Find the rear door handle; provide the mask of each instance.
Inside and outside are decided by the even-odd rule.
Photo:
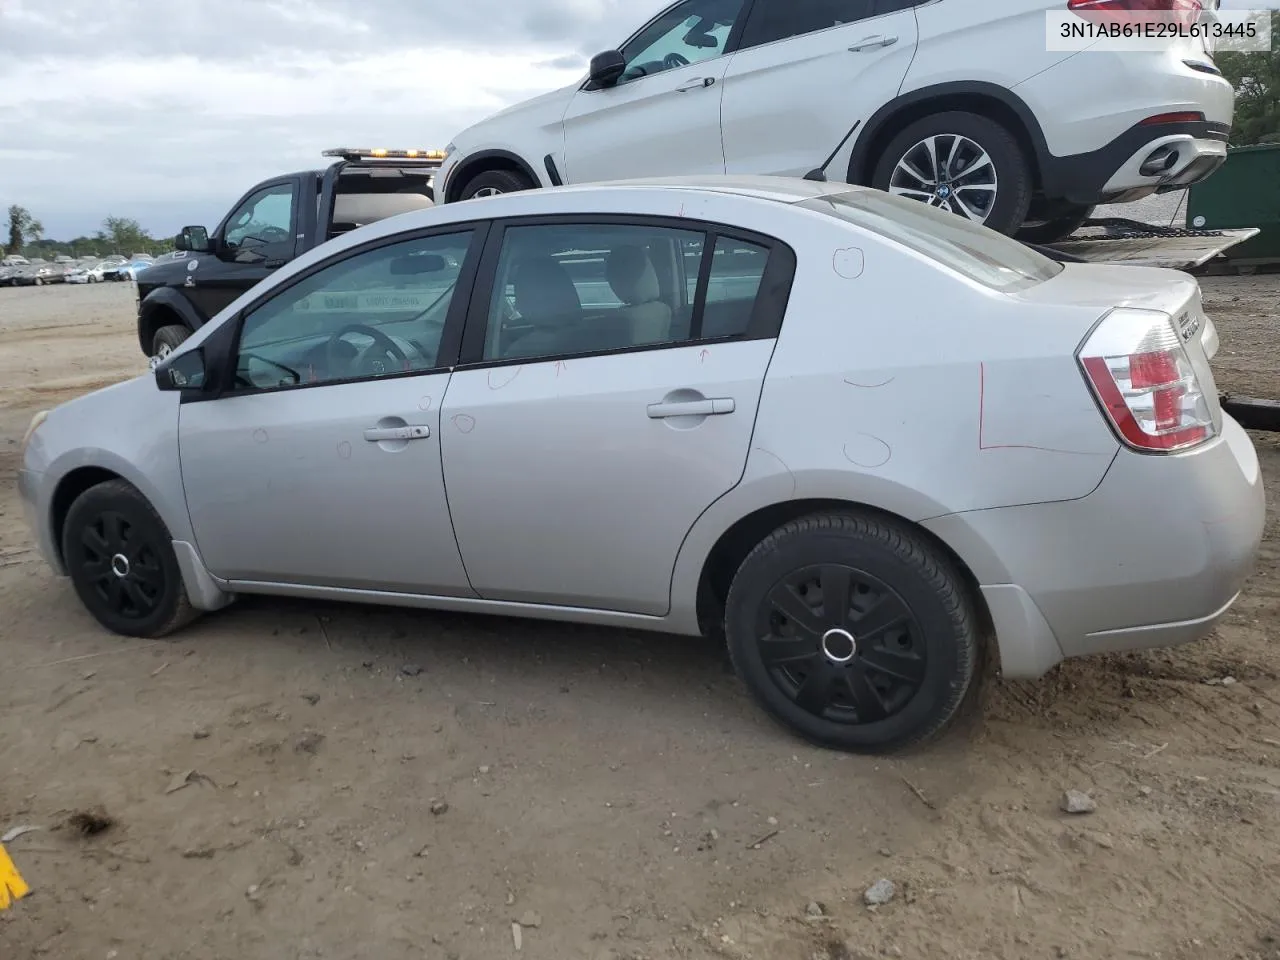
[[[365,440],[372,443],[377,443],[391,441],[405,441],[426,439],[431,436],[430,428],[425,425],[407,425],[399,427],[373,428],[365,430],[364,435]]]
[[[649,419],[666,419],[680,417],[706,417],[732,414],[736,408],[735,402],[731,397],[681,402],[666,402],[650,404],[647,409]]]
[[[699,89],[704,89],[714,85],[715,79],[711,77],[706,78],[699,78],[676,88],[676,92],[688,92]]]
[[[860,52],[867,49],[878,47],[887,47],[895,44],[898,40],[897,36],[874,35],[865,38],[859,42],[848,48],[850,52]]]

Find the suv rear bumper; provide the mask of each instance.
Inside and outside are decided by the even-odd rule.
[[[1047,157],[1043,163],[1044,190],[1047,196],[1086,206],[1136,200],[1155,193],[1182,189],[1207,178],[1225,162],[1231,127],[1227,124],[1202,121],[1151,125],[1137,125],[1097,151],[1066,157]]]

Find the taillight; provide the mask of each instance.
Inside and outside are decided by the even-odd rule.
[[[1204,9],[1203,0],[1068,0],[1068,9],[1077,14],[1086,17],[1090,14],[1104,14],[1110,19],[1118,18],[1125,22],[1156,21],[1171,21],[1188,24],[1198,21]]]
[[[1147,452],[1179,452],[1203,443],[1216,435],[1211,404],[1200,384],[1183,343],[1168,313],[1137,309],[1119,308],[1106,315],[1077,354],[1087,379],[1116,432],[1130,447]]]

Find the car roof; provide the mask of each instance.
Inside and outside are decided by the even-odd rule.
[[[559,192],[581,192],[612,188],[654,188],[711,192],[763,199],[790,204],[823,196],[867,189],[847,184],[785,177],[758,175],[722,175],[709,174],[702,175],[623,179],[553,188]]]

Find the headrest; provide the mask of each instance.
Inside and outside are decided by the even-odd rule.
[[[515,306],[523,319],[532,324],[541,325],[578,321],[582,308],[578,292],[566,269],[552,257],[544,254],[527,256],[516,264],[512,276]]]
[[[635,305],[657,301],[662,294],[656,272],[648,254],[641,247],[628,245],[614,248],[606,258],[606,278],[615,296],[626,305]]]

